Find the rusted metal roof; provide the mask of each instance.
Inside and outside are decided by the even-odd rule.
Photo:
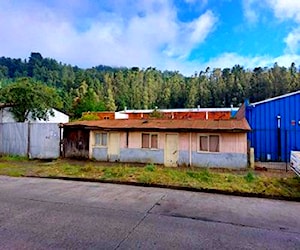
[[[69,123],[62,125],[65,127],[92,129],[122,130],[147,130],[188,131],[226,131],[231,132],[250,131],[251,129],[246,119],[236,120],[238,119],[222,120],[165,120],[153,119],[143,120],[140,119],[136,120],[108,120],[86,121],[78,121]]]

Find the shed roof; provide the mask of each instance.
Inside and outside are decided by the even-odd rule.
[[[164,120],[156,119],[140,120],[108,120],[86,121],[78,121],[69,123],[62,125],[65,127],[92,129],[123,130],[146,130],[185,131],[216,131],[239,132],[246,132],[251,130],[251,129],[247,121],[244,118],[240,120],[235,119],[225,120]]]
[[[283,98],[284,98],[295,95],[300,94],[300,89],[299,91],[293,92],[279,96],[278,96],[264,100],[258,102],[252,103],[249,105],[253,106],[261,104],[268,102],[277,100]]]

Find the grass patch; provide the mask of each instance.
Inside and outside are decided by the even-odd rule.
[[[3,161],[24,161],[28,160],[28,157],[24,156],[12,155],[2,155],[1,157],[0,155],[0,160]]]
[[[194,179],[200,182],[208,182],[212,181],[213,176],[212,175],[209,171],[210,170],[204,169],[206,170],[198,171],[200,170],[196,171],[187,171],[186,173],[189,177]]]
[[[95,162],[78,162],[74,163],[62,160],[53,161],[51,164],[46,164],[40,161],[18,160],[14,157],[0,158],[0,175],[5,175],[18,177],[23,176],[64,177],[75,177],[111,181],[131,182],[171,186],[188,187],[199,189],[216,190],[228,192],[233,192],[262,195],[275,196],[279,196],[289,198],[300,198],[300,178],[296,177],[275,177],[256,175],[253,171],[239,174],[229,171],[219,172],[212,169],[192,168],[169,168],[148,164],[143,167],[138,167],[125,164],[105,165]]]

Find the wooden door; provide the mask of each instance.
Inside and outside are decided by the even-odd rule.
[[[83,130],[75,128],[66,128],[68,127],[64,128],[64,157],[75,158],[89,158],[89,130]]]
[[[178,134],[166,134],[165,139],[164,162],[165,166],[169,166],[174,167],[178,165],[178,159],[179,155],[178,146]]]
[[[108,160],[111,162],[115,162],[120,160],[120,133],[111,132],[113,133],[109,133],[108,148]]]

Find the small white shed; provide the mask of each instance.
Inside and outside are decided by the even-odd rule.
[[[30,118],[29,118],[30,123],[31,122],[38,123],[68,123],[69,121],[69,116],[66,114],[53,108],[54,116],[51,116],[49,113],[49,118],[47,121],[41,120],[34,120]],[[16,121],[13,116],[14,115],[10,112],[10,108],[8,107],[0,107],[0,123],[7,123],[16,122]],[[28,116],[30,117],[30,115]]]

